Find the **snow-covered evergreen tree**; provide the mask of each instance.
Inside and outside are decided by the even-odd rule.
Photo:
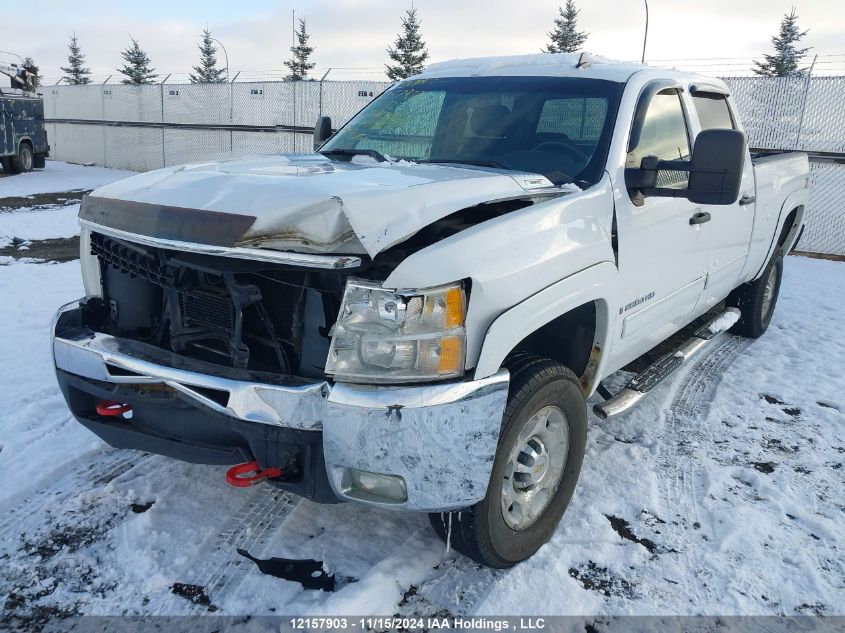
[[[120,53],[125,62],[123,68],[116,69],[127,78],[121,81],[125,84],[140,85],[151,84],[158,75],[154,71],[156,70],[150,67],[150,59],[147,55],[140,47],[138,43],[134,38],[131,38],[131,44],[128,48]]]
[[[40,81],[39,68],[32,57],[27,56],[23,61],[22,68],[31,74],[29,80],[32,84],[33,87],[37,87],[40,85]]]
[[[65,74],[64,78],[67,83],[71,85],[85,85],[90,83],[90,70],[84,66],[85,58],[78,43],[78,39],[75,33],[71,37],[69,45],[69,53],[67,57],[68,63],[68,67],[59,67]]]
[[[307,32],[306,19],[299,19],[299,27],[295,32],[296,44],[290,48],[292,55],[290,60],[283,63],[290,71],[287,77],[288,80],[302,80],[308,78],[308,72],[313,69],[317,65],[309,61],[314,51],[314,47],[308,45],[308,41],[310,36]]]
[[[225,70],[217,67],[216,47],[211,37],[210,31],[207,28],[203,30],[203,34],[201,42],[198,46],[201,54],[199,66],[193,66],[194,73],[191,73],[189,77],[191,83],[225,83]]]
[[[801,31],[798,26],[797,17],[794,6],[789,14],[785,14],[780,25],[779,34],[771,38],[775,51],[774,55],[764,54],[764,62],[755,61],[754,73],[758,75],[779,77],[796,76],[805,74],[807,70],[798,68],[802,59],[810,48],[797,48],[798,44],[808,31]]]
[[[577,30],[577,20],[580,10],[576,8],[574,0],[567,0],[565,7],[559,7],[559,17],[554,20],[555,28],[548,35],[551,41],[544,52],[551,53],[568,53],[575,52],[581,49],[589,34],[589,33]]]
[[[424,69],[424,65],[429,56],[425,43],[422,38],[420,31],[421,22],[418,18],[416,9],[412,7],[406,11],[406,17],[401,18],[402,31],[397,37],[393,46],[388,47],[387,51],[390,58],[395,63],[386,65],[386,74],[390,80],[400,80],[419,73]]]

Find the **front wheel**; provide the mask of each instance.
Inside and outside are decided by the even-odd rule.
[[[741,314],[739,319],[732,329],[734,333],[751,338],[758,338],[766,331],[771,321],[779,295],[783,271],[783,257],[780,253],[776,252],[761,276],[757,279],[742,285],[731,293],[726,301],[727,306],[739,308]]]
[[[437,534],[459,552],[484,565],[496,568],[507,568],[532,556],[553,534],[574,492],[585,452],[587,420],[585,399],[576,375],[563,365],[547,359],[522,357],[512,371],[508,402],[505,410],[500,438],[486,497],[480,502],[461,512],[432,513],[429,518]]]

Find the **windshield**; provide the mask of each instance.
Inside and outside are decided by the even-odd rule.
[[[373,101],[319,150],[333,158],[354,155],[356,149],[375,157],[386,156],[421,162],[463,163],[543,174],[556,184],[571,182],[594,184],[603,172],[617,107],[624,84],[594,79],[541,77],[474,77],[412,80],[400,83]]]

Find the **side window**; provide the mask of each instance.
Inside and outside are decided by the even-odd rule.
[[[735,127],[725,95],[709,93],[699,93],[693,95],[693,101],[701,126],[701,130],[716,129],[735,129]]]
[[[689,160],[691,154],[687,123],[679,93],[672,88],[658,93],[652,97],[643,121],[638,143],[629,152],[627,164],[632,167],[640,165],[643,157],[656,156],[662,160]],[[688,181],[688,174],[684,172],[662,170],[658,173],[657,186],[663,187],[684,188]]]

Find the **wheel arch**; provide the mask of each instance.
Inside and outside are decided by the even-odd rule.
[[[607,354],[613,316],[609,300],[611,284],[617,273],[616,267],[607,261],[590,267],[552,285],[530,297],[500,315],[490,326],[485,336],[476,368],[476,378],[486,377],[498,371],[511,354],[522,351],[542,355],[570,367],[578,375],[584,395],[589,396],[596,389]]]
[[[803,203],[791,209],[788,213],[780,230],[779,236],[775,247],[780,250],[782,255],[786,254],[797,244],[797,240],[804,223],[803,219],[805,207]]]
[[[781,207],[777,226],[772,237],[772,241],[767,253],[759,269],[752,279],[759,279],[775,252],[779,251],[781,255],[786,255],[796,243],[804,223],[805,211],[808,198],[808,193],[806,189],[799,189],[788,196]]]

